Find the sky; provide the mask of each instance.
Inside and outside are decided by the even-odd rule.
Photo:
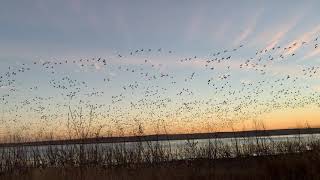
[[[0,72],[3,77],[0,83],[0,97],[4,98],[0,103],[2,110],[0,131],[3,136],[24,132],[28,135],[45,133],[65,136],[70,122],[70,112],[80,111],[78,106],[84,105],[86,110],[94,104],[96,115],[94,125],[101,124],[102,134],[134,134],[138,125],[143,125],[146,134],[204,132],[216,130],[229,130],[234,127],[248,129],[253,128],[254,122],[265,123],[268,129],[301,127],[307,124],[316,127],[320,125],[319,95],[320,89],[319,73],[315,72],[319,63],[320,52],[316,39],[320,34],[319,1],[272,0],[266,1],[237,0],[217,1],[161,1],[149,0],[91,1],[71,0],[61,1],[37,0],[23,1],[12,0],[0,2]],[[73,126],[94,129],[88,121],[82,123],[74,119]],[[53,82],[68,85],[69,89],[54,88]],[[6,76],[7,72],[18,72],[22,68],[27,71],[10,77]],[[216,62],[221,58],[226,58],[231,55],[230,61]],[[77,91],[81,91],[72,98],[66,94]],[[107,65],[97,60],[106,59]],[[218,89],[212,87],[212,81]],[[241,110],[235,112],[239,105]],[[228,50],[223,56],[223,50]],[[209,69],[214,66],[214,71]],[[84,113],[90,114],[90,110]]]

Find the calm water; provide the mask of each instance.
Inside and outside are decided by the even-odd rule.
[[[147,148],[159,146],[165,149],[170,149],[174,151],[187,147],[191,147],[191,146],[200,148],[208,146],[209,143],[214,143],[220,146],[231,146],[237,143],[240,146],[248,144],[265,143],[293,142],[300,142],[305,143],[317,140],[320,140],[320,134],[304,134],[302,135],[285,135],[279,136],[257,137],[231,138],[225,138],[205,139],[183,140],[154,141],[144,142],[134,142],[112,143],[90,144],[85,144],[84,147],[89,148],[97,146],[99,147],[108,149],[113,148],[124,148],[130,150],[139,147]],[[81,146],[78,144],[71,144],[69,145],[61,145],[39,146],[31,146],[21,147],[25,150],[31,152],[35,150],[35,149],[44,153],[50,148],[65,149],[72,148]],[[12,147],[8,148],[0,148],[2,150],[8,150],[14,148]]]

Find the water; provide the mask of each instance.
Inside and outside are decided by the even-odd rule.
[[[266,143],[293,142],[305,142],[305,143],[317,140],[320,140],[320,134],[304,134],[300,135],[287,135],[273,136],[251,137],[225,138],[198,139],[186,140],[179,140],[157,141],[131,142],[111,143],[87,144],[82,145],[88,148],[92,147],[99,146],[103,148],[107,148],[124,147],[130,150],[140,146],[147,148],[151,146],[160,146],[163,148],[170,148],[174,150],[177,149],[182,148],[186,146],[190,146],[192,144],[197,146],[198,148],[207,146],[210,143],[219,143],[220,146],[227,145],[231,146],[236,143],[241,146],[247,144]],[[23,147],[23,148],[31,151],[35,149],[39,150],[43,152],[50,148],[67,149],[71,147],[80,147],[80,144],[70,144],[68,145],[54,145],[32,146],[27,146]],[[1,149],[9,149],[15,147],[6,147]]]
[[[142,152],[143,156],[151,156],[156,157],[151,153],[161,153],[161,156],[170,156],[170,159],[177,159],[196,158],[200,155],[207,157],[206,153],[208,153],[209,147],[219,149],[220,147],[219,155],[214,158],[229,157],[236,157],[236,147],[242,152],[246,148],[255,148],[257,144],[262,145],[262,144],[270,147],[284,143],[296,143],[294,146],[304,145],[306,151],[310,148],[309,143],[320,140],[320,134],[305,134],[303,135],[287,135],[279,136],[257,137],[229,138],[204,139],[184,140],[155,141],[143,142],[104,143],[98,144],[81,144],[57,145],[35,146],[13,147],[4,147],[0,148],[0,154],[10,155],[14,159],[18,157],[23,157],[29,162],[34,162],[36,157],[40,157],[46,161],[49,160],[50,155],[56,157],[55,155],[64,156],[73,159],[79,158],[80,149],[84,150],[87,157],[98,152],[101,157],[111,156],[110,162],[114,163],[119,161],[119,155],[127,159],[131,152]],[[273,147],[272,154],[285,153],[280,148],[280,150]],[[252,155],[259,155],[254,150]],[[4,159],[0,159],[0,163],[4,161]],[[142,157],[146,159],[150,157]]]

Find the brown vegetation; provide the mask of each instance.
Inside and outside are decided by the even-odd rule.
[[[235,138],[229,143],[224,143],[219,139],[212,139],[204,145],[199,145],[197,141],[193,140],[187,140],[183,146],[173,148],[171,145],[164,142],[156,141],[139,142],[132,144],[123,143],[113,144],[106,146],[102,144],[87,145],[47,146],[1,148],[0,153],[0,157],[1,179],[107,179],[276,179],[320,179],[320,141],[315,138],[302,141],[298,135],[295,140],[281,141],[277,142],[267,138],[256,137],[256,141],[248,141],[245,143],[240,143],[239,138]]]

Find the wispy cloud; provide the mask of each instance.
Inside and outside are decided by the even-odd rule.
[[[292,19],[279,26],[275,25],[263,32],[258,35],[257,40],[252,44],[267,44],[264,49],[270,49],[276,46],[287,34],[289,32],[298,24],[303,17],[304,15],[303,11],[300,13],[299,13],[292,18],[289,19]],[[276,30],[276,31],[274,30],[275,28]]]
[[[233,42],[233,45],[236,46],[238,45],[248,38],[248,37],[255,29],[258,22],[259,18],[263,12],[263,10],[264,9],[260,8],[255,15],[251,16],[251,18],[249,22],[248,21],[247,26],[239,35]]]
[[[212,35],[214,40],[223,40],[223,39],[230,28],[232,23],[233,22],[229,19],[225,18],[221,24],[217,27],[213,27],[213,31]]]
[[[316,48],[318,49],[315,49],[307,53],[306,54],[303,58],[302,56],[302,60],[304,60],[312,58],[318,55],[320,55],[320,48]]]
[[[302,45],[302,42],[306,42],[309,43],[309,41],[313,39],[315,35],[315,34],[319,33],[320,29],[320,25],[317,26],[310,31],[307,32],[301,35],[301,36],[289,43],[288,43],[287,47],[291,46],[291,47],[290,50],[285,51],[284,55],[288,55],[293,53],[297,51]],[[294,43],[298,43],[294,46],[292,46]]]
[[[194,39],[197,34],[198,36],[200,29],[201,31],[202,22],[203,24],[204,18],[203,14],[204,8],[201,6],[200,5],[192,15],[189,21],[188,25],[186,29],[185,35],[187,40],[190,41]]]
[[[296,18],[287,24],[280,28],[282,29],[274,35],[271,39],[268,44],[265,48],[266,49],[270,49],[272,48],[279,43],[282,38],[285,37],[285,36],[291,29],[295,27],[295,26],[298,22],[300,19],[300,17],[298,17]]]

